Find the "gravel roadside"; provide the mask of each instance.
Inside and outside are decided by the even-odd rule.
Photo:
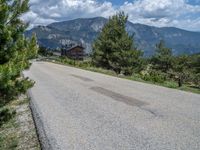
[[[31,111],[29,105],[29,99],[25,96],[21,96],[18,101],[17,99],[6,106],[9,107],[16,111],[16,115],[9,121],[4,124],[0,129],[0,149],[5,150],[10,150],[8,149],[17,150],[40,150],[40,146],[36,132],[36,131]]]

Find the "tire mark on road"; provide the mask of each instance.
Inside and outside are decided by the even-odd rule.
[[[76,78],[80,79],[87,82],[92,82],[93,80],[89,78],[76,75],[72,74],[70,75]]]
[[[125,96],[120,94],[104,88],[100,87],[91,87],[90,89],[96,92],[106,96],[110,97],[115,100],[118,101],[122,102],[129,105],[141,107],[140,106],[148,105],[148,103],[141,101],[131,97]]]

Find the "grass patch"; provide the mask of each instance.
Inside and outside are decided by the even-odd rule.
[[[177,89],[181,90],[195,93],[200,94],[200,89],[198,88],[191,87],[186,85],[184,85],[181,87]]]
[[[170,81],[166,81],[164,82],[164,86],[165,86],[169,88],[174,88],[174,89],[178,88],[178,84],[176,82]]]
[[[23,98],[23,100],[17,100],[12,102],[12,105],[17,106],[17,105],[21,105],[28,104],[30,100],[29,98]]]
[[[5,106],[7,108],[16,112],[15,116],[14,114],[11,120],[10,118],[9,121],[4,122],[0,128],[0,150],[11,150],[26,149],[30,149],[39,150],[40,148],[36,134],[34,125],[29,107],[29,99],[24,97],[19,100],[17,100],[13,101]]]
[[[17,135],[16,130],[19,126],[16,122],[16,118],[14,118],[8,121],[9,122],[4,123],[0,129],[0,149],[5,150],[3,149],[8,150],[12,150],[17,148],[18,144],[18,133]]]

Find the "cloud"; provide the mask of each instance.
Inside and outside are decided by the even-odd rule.
[[[61,21],[78,18],[86,18],[99,16],[108,17],[114,14],[118,11],[124,11],[129,14],[129,20],[135,23],[140,23],[155,26],[161,27],[166,26],[172,26],[184,29],[191,30],[195,30],[200,31],[200,0],[133,0],[133,2],[125,2],[122,6],[117,6],[109,1],[99,2],[96,0],[30,0],[30,12],[23,16],[23,19],[30,22],[31,26],[42,25],[46,25],[52,22]]]
[[[198,5],[193,5],[184,0],[138,0],[136,1],[123,3],[125,4],[119,8],[129,14],[129,19],[133,22],[137,22],[160,27],[167,26],[172,26],[184,29],[191,30],[196,30],[200,31],[200,6]]]
[[[86,18],[100,16],[107,17],[114,14],[115,10],[111,2],[106,2],[100,3],[94,0],[44,0],[31,0],[30,2],[31,8],[30,6],[31,11],[26,14],[22,17],[25,20],[30,22],[33,26],[36,25],[42,24],[43,25],[51,23],[49,22],[61,21],[78,18]]]

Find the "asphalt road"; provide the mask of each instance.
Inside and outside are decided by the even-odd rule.
[[[31,104],[42,143],[43,143],[43,149],[80,150],[176,150],[200,150],[200,95],[137,82],[127,80],[74,68],[45,62],[34,62],[30,70],[25,72],[25,75],[36,81],[35,86],[31,89],[30,94],[32,98]]]

